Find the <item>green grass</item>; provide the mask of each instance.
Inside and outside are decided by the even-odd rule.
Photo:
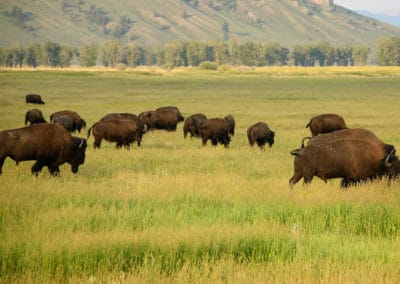
[[[77,110],[90,126],[108,112],[130,112],[137,113],[164,105],[177,105],[185,116],[200,111],[211,117],[233,114],[237,124],[236,133],[229,148],[207,146],[203,147],[198,139],[183,139],[181,123],[176,132],[155,131],[144,135],[142,147],[133,146],[130,151],[116,150],[113,144],[104,141],[101,148],[93,150],[93,137],[88,140],[87,159],[75,176],[67,165],[61,166],[61,176],[53,179],[45,169],[37,178],[30,174],[31,162],[22,162],[17,167],[11,159],[6,159],[0,181],[0,282],[117,282],[155,281],[160,282],[250,282],[398,282],[400,278],[400,212],[400,182],[377,181],[342,190],[338,179],[326,183],[316,179],[307,187],[300,183],[290,189],[288,182],[293,173],[293,158],[290,154],[310,132],[305,126],[313,115],[332,111],[343,115],[349,127],[364,127],[372,130],[383,140],[399,148],[398,117],[400,78],[398,69],[321,69],[279,69],[280,75],[276,76],[267,70],[207,72],[188,69],[165,72],[155,70],[110,72],[106,71],[0,71],[0,130],[23,126],[25,112],[35,106],[25,104],[25,93],[40,93],[47,104],[40,107],[47,119],[52,112],[65,109]],[[266,121],[276,133],[276,141],[272,148],[262,151],[248,146],[246,132],[248,126],[260,120]],[[85,131],[74,135],[86,137]]]

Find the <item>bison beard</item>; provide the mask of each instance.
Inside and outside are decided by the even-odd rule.
[[[2,172],[2,167],[5,159],[9,157],[18,163],[21,161],[36,160],[35,164],[31,167],[32,174],[38,175],[44,166],[47,166],[52,176],[59,175],[59,166],[65,163],[71,164],[71,169],[73,173],[77,173],[79,165],[83,164],[85,160],[86,140],[81,138],[71,136],[65,129],[58,125],[45,123],[17,129],[8,130],[0,132],[0,175]]]

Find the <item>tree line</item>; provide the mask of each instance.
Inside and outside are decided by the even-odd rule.
[[[370,48],[366,46],[354,46],[348,45],[337,47],[325,42],[311,44],[295,45],[290,49],[277,43],[264,43],[248,41],[242,42],[236,39],[225,41],[217,39],[212,41],[190,41],[176,40],[155,48],[135,43],[122,44],[118,41],[107,41],[99,46],[93,45],[82,46],[78,48],[59,44],[54,42],[47,42],[43,44],[34,43],[24,47],[20,44],[14,44],[12,47],[0,47],[0,66],[9,67],[17,67],[28,66],[34,68],[38,66],[61,67],[69,67],[75,59],[80,66],[89,67],[99,65],[112,67],[123,66],[135,67],[142,65],[152,66],[156,65],[171,68],[182,66],[198,66],[203,63],[213,63],[217,66],[222,65],[273,66],[284,66],[288,65],[299,66],[342,66],[365,65],[371,52]],[[377,65],[400,66],[400,38],[394,37],[385,37],[378,41],[376,49]]]

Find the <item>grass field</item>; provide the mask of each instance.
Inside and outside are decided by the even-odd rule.
[[[0,282],[148,282],[352,282],[400,282],[400,182],[377,181],[342,190],[338,179],[325,183],[315,178],[307,187],[300,183],[291,188],[288,182],[293,173],[293,158],[289,151],[299,147],[302,138],[310,134],[305,126],[313,115],[331,112],[341,114],[349,127],[363,127],[372,130],[383,140],[400,148],[399,114],[400,96],[400,68],[366,68],[304,68],[228,69],[210,72],[188,69],[168,71],[154,69],[117,71],[97,70],[44,70],[0,71],[0,130],[23,127],[25,111],[38,106],[25,105],[25,94],[40,93],[47,104],[39,107],[48,119],[52,112],[65,109],[75,110],[91,125],[109,112],[139,112],[166,105],[177,105],[185,116],[201,111],[209,117],[221,117],[231,113],[236,119],[236,133],[229,148],[207,146],[203,147],[198,139],[183,139],[181,123],[176,132],[155,131],[144,135],[140,149],[135,145],[129,150],[117,150],[113,144],[104,141],[100,149],[93,150],[93,137],[89,138],[86,161],[75,176],[68,165],[61,166],[61,177],[52,178],[46,169],[36,178],[29,173],[32,162],[23,162],[16,166],[14,161],[7,159],[0,177]],[[257,121],[265,121],[276,134],[275,145],[265,151],[248,147],[246,128]],[[86,131],[74,135],[86,137]]]

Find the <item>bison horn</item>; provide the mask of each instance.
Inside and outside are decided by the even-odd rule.
[[[81,139],[81,142],[78,148],[81,149],[84,143],[84,139]]]
[[[291,151],[291,155],[298,156],[299,154],[299,149],[298,149]]]
[[[395,150],[394,147],[392,150],[388,155],[385,160],[385,166],[388,168],[392,166],[392,165],[389,161],[390,157],[394,154]]]
[[[313,138],[311,137],[305,137],[302,139],[301,148],[304,148],[304,144],[306,139],[312,140],[311,139]]]

